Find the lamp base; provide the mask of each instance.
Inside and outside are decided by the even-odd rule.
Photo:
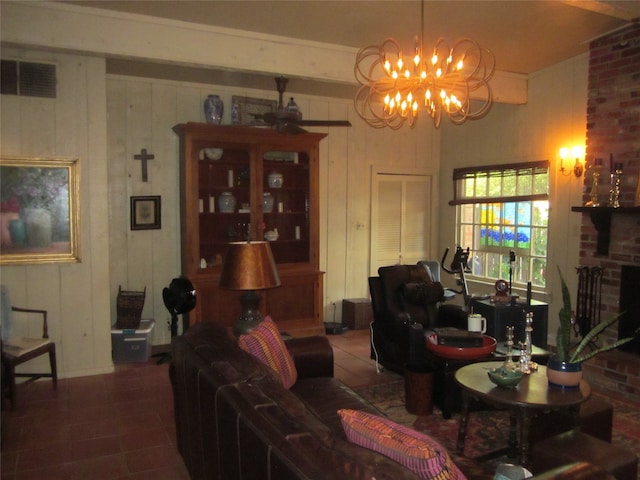
[[[236,337],[249,332],[255,328],[263,319],[263,318],[259,310],[259,305],[261,300],[261,296],[253,290],[249,290],[241,295],[240,300],[243,309],[234,326],[233,327],[233,332]]]

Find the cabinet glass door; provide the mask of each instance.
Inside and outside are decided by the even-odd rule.
[[[245,149],[236,149],[207,147],[200,150],[199,167],[199,226],[200,256],[206,263],[206,268],[221,265],[228,242],[246,240],[251,218],[250,191],[250,153]]]
[[[310,261],[309,227],[310,223],[309,213],[310,209],[310,172],[309,155],[304,152],[281,152],[271,151],[264,154],[263,165],[263,206],[264,238],[270,242],[271,249],[276,263],[304,263]]]

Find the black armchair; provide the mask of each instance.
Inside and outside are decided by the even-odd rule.
[[[374,316],[372,327],[372,358],[376,358],[384,367],[401,374],[406,364],[415,364],[424,362],[426,357],[425,330],[443,326],[453,326],[466,329],[466,314],[460,307],[452,305],[441,306],[444,296],[444,290],[440,282],[434,281],[428,268],[420,264],[414,265],[398,265],[379,267],[378,272],[379,276],[368,278]]]

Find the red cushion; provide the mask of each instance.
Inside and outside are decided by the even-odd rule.
[[[283,386],[288,389],[296,383],[297,379],[297,371],[292,357],[287,349],[275,323],[273,321],[270,316],[266,316],[259,325],[247,334],[240,335],[238,341],[238,345],[277,373]]]

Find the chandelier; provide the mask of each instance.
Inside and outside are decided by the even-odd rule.
[[[443,114],[448,116],[451,122],[458,125],[467,121],[483,118],[491,108],[493,96],[489,81],[493,76],[495,64],[494,55],[471,39],[463,38],[450,47],[444,39],[439,38],[430,57],[426,56],[423,45],[424,31],[424,0],[421,4],[421,37],[416,39],[412,58],[405,58],[398,42],[390,37],[381,44],[364,47],[358,52],[354,69],[355,77],[361,86],[356,93],[354,102],[357,114],[372,127],[398,129],[406,122],[413,128],[419,113],[424,110],[433,120],[435,127],[439,128]]]

